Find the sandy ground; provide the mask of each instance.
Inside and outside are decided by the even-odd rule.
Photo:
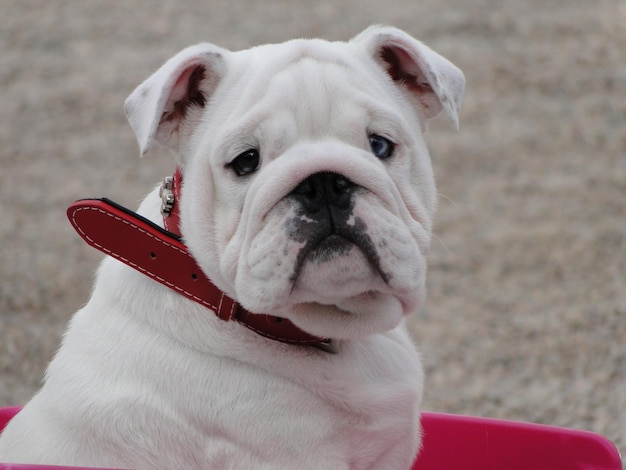
[[[314,2],[232,0],[228,2],[189,2],[144,0],[113,2],[3,0],[0,4],[0,197],[3,222],[0,226],[0,405],[24,403],[35,391],[71,314],[88,299],[93,272],[101,255],[82,243],[65,219],[65,207],[77,198],[106,195],[131,207],[174,166],[167,155],[159,151],[140,161],[134,138],[122,112],[123,100],[141,80],[182,47],[204,40],[234,49],[297,37],[347,39],[371,23],[387,23],[402,27],[462,67],[468,80],[459,134],[451,130],[443,118],[430,128],[429,142],[442,198],[430,262],[428,306],[409,322],[427,364],[425,409],[532,421],[587,429],[608,435],[626,453],[626,25],[626,3],[622,0],[487,0],[457,1],[425,0],[347,1],[321,0]]]

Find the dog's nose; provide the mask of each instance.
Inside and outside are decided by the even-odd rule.
[[[352,194],[357,185],[344,176],[336,173],[328,172],[319,172],[308,177],[299,184],[291,193],[302,205],[305,210],[310,213],[315,213],[327,206],[332,206],[336,208],[346,210],[350,208],[352,198]]]

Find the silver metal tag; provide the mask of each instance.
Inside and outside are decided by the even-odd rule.
[[[174,180],[172,176],[166,176],[163,181],[159,191],[159,195],[161,198],[161,214],[166,217],[170,215],[171,211],[173,208],[175,201],[175,197],[173,191],[173,182]]]

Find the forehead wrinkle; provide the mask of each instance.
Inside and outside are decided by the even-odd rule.
[[[284,109],[276,109],[276,106],[269,106],[265,101],[271,98],[263,98],[243,115],[229,120],[224,126],[225,130],[221,135],[215,136],[214,140],[217,144],[215,151],[222,160],[227,163],[240,153],[250,149],[255,148],[261,152],[261,157],[271,157],[283,149],[285,145],[296,132],[294,121],[286,113]]]
[[[255,126],[250,122],[247,123],[239,121],[235,121],[231,125],[227,126],[227,130],[220,135],[214,136],[212,140],[218,144],[214,148],[213,154],[215,155],[226,164],[242,152],[253,148],[257,148],[258,144],[254,136],[254,132]]]
[[[295,136],[314,138],[331,134],[352,140],[369,132],[386,131],[392,134],[412,129],[386,99],[381,99],[389,90],[348,56],[328,54],[321,58],[319,52],[304,48],[297,54],[293,54],[288,62],[284,57],[268,62],[253,62],[257,72],[242,83],[240,74],[236,80],[243,86],[238,95],[253,98],[236,100],[239,104],[232,108],[224,123],[228,130],[218,141],[220,155],[235,155],[252,147],[263,146],[262,152],[276,153],[288,146]],[[250,108],[242,107],[247,103],[254,103]],[[282,97],[277,103],[276,96]]]
[[[355,90],[357,86],[354,70],[349,68],[344,64],[335,60],[322,61],[306,56],[292,63],[273,78],[269,84],[266,93],[270,96],[279,92],[283,97],[283,109],[290,114],[301,135],[312,137],[327,135],[333,130],[340,132],[346,118],[353,119],[358,113],[352,111],[363,103],[355,103]]]
[[[305,125],[319,127],[317,121],[328,122],[331,113],[330,96],[330,91],[328,83],[328,73],[325,66],[308,57],[304,57],[293,63],[274,78],[270,84],[268,91],[276,93],[283,93],[287,98],[287,107],[301,126]]]
[[[341,105],[342,98],[350,96],[350,92],[336,93],[337,83],[342,83],[346,80],[337,80],[338,76],[334,69],[338,66],[331,62],[320,64],[309,57],[302,57],[285,66],[281,71],[263,83],[257,82],[248,86],[246,92],[263,97],[247,109],[231,113],[224,124],[228,129],[220,139],[220,151],[224,151],[241,141],[243,136],[247,137],[246,145],[263,145],[272,148],[280,146],[280,142],[267,142],[269,140],[287,142],[292,135],[310,136],[322,133],[326,133],[336,104]],[[276,103],[276,96],[282,96],[280,102]],[[326,65],[330,65],[334,70],[327,70]]]

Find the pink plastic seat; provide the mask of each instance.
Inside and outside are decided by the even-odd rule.
[[[424,431],[423,449],[411,470],[622,470],[620,455],[615,446],[603,436],[589,432],[527,423],[436,413],[423,413],[422,420]],[[0,470],[94,470],[83,468],[0,463]],[[1,431],[21,407],[0,408],[0,429]]]
[[[475,417],[423,412],[422,421],[424,431],[423,448],[412,470],[458,469],[471,470],[621,470],[622,466],[620,456],[615,446],[603,436],[586,431],[568,429],[551,426]]]

